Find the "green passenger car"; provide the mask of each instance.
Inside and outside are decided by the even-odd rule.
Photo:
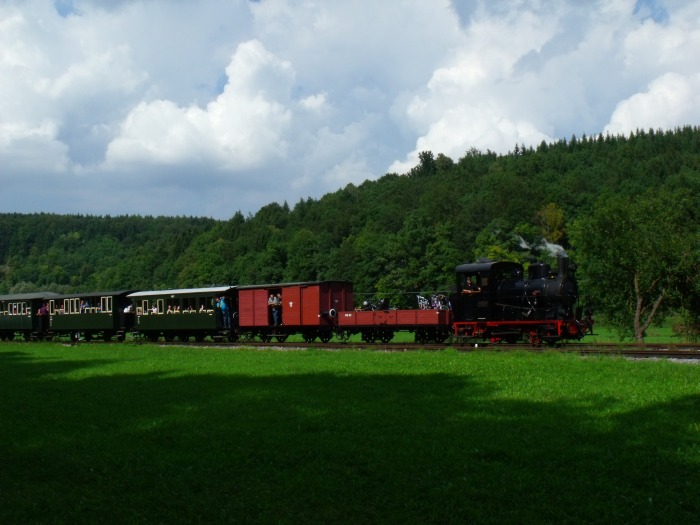
[[[89,341],[97,337],[107,341],[116,336],[118,340],[123,340],[129,329],[129,316],[125,314],[125,309],[129,303],[127,297],[133,290],[97,292],[63,295],[53,298],[49,301],[50,331],[52,336],[68,336],[74,340],[81,338]]]
[[[161,336],[167,341],[179,340],[187,341],[193,338],[198,341],[202,341],[208,336],[214,338],[226,338],[235,333],[237,317],[236,315],[238,302],[236,288],[231,286],[148,291],[131,292],[128,297],[135,312],[134,331],[149,340],[156,342]]]
[[[44,338],[48,331],[49,326],[48,307],[48,300],[59,295],[51,292],[37,292],[33,293],[0,295],[0,340],[13,340],[17,335],[22,336],[26,340],[36,339],[40,340]]]

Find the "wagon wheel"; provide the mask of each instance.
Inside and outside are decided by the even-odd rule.
[[[434,338],[435,342],[438,343],[442,343],[446,341],[449,336],[449,332],[446,332],[442,331],[440,332],[436,332]]]
[[[187,334],[180,334],[178,337],[179,341],[182,342],[189,342],[189,335]]]
[[[319,336],[322,343],[328,343],[332,338],[332,333],[328,332],[324,332]]]
[[[372,343],[376,341],[376,335],[375,331],[367,330],[362,332],[362,340],[367,343]]]
[[[195,341],[198,342],[203,342],[205,338],[205,335],[201,333],[197,333],[195,336]]]
[[[386,344],[390,342],[393,338],[395,334],[391,331],[386,331],[381,333],[380,338],[381,342]]]
[[[283,335],[279,335],[275,336],[277,341],[279,342],[283,342],[287,339],[288,335],[289,334],[285,334]]]
[[[429,340],[428,332],[424,329],[420,328],[416,330],[415,335],[415,341],[422,344],[426,344]]]
[[[314,342],[316,338],[316,334],[312,332],[306,332],[303,334],[303,338],[306,343],[312,343]]]
[[[170,342],[174,341],[174,335],[169,333],[164,335],[164,338],[166,342]]]
[[[88,331],[86,331],[84,335],[85,339],[85,341],[89,342],[93,339],[93,335],[92,332]]]
[[[260,340],[265,343],[270,342],[272,338],[272,336],[268,334],[260,334]]]

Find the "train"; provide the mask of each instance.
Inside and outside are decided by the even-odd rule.
[[[75,341],[123,341],[128,336],[149,341],[227,341],[232,342],[285,340],[292,335],[300,335],[305,342],[343,340],[359,334],[363,342],[390,342],[399,331],[412,333],[417,343],[471,342],[553,344],[582,339],[594,329],[591,313],[578,305],[578,288],[574,268],[565,257],[558,257],[555,270],[545,263],[530,263],[526,276],[523,265],[514,262],[483,260],[455,267],[455,284],[451,292],[428,297],[416,294],[416,307],[408,309],[391,308],[388,303],[371,305],[366,301],[357,307],[352,282],[333,280],[237,286],[233,285],[163,290],[121,290],[68,294],[46,292],[0,295],[0,340],[19,339],[38,341],[65,338]]]

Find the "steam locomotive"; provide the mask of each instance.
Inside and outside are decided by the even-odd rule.
[[[556,272],[544,263],[530,264],[527,279],[519,263],[486,261],[460,265],[455,268],[456,285],[452,293],[434,302],[417,295],[417,307],[412,309],[394,309],[385,304],[374,309],[356,308],[353,284],[346,281],[326,281],[145,291],[125,290],[64,295],[46,292],[0,296],[0,339],[11,340],[18,336],[28,340],[49,340],[54,338],[124,340],[128,334],[149,340],[183,341],[211,339],[219,341],[273,340],[284,341],[291,335],[301,335],[306,342],[344,340],[358,333],[365,342],[390,342],[397,332],[412,332],[417,343],[453,341],[529,342],[535,345],[579,339],[592,331],[593,321],[589,315],[583,318],[577,305],[578,291],[574,273],[566,257],[559,257]]]
[[[557,272],[552,271],[548,264],[536,263],[530,265],[527,280],[523,276],[523,265],[510,262],[485,262],[461,265],[456,268],[457,290],[451,297],[453,312],[452,327],[455,336],[489,340],[493,342],[528,340],[534,344],[549,343],[570,339],[579,339],[592,330],[593,322],[589,312],[583,319],[581,309],[577,309],[578,287],[567,257],[559,257]]]

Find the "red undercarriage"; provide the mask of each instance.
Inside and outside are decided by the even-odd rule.
[[[453,334],[458,337],[471,338],[496,342],[515,342],[524,339],[529,341],[533,344],[539,344],[543,342],[553,343],[559,341],[571,339],[580,339],[588,331],[588,327],[576,320],[535,320],[531,321],[470,321],[453,323]]]

